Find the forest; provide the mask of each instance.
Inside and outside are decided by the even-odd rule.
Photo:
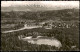
[[[1,50],[5,50],[3,51],[10,50],[17,50],[21,51],[19,50],[23,51],[21,50],[32,51],[57,51],[55,50],[60,51],[65,51],[69,50],[69,51],[73,50],[74,51],[79,50],[79,27],[75,27],[77,28],[54,28],[49,30],[47,29],[42,28],[28,29],[23,30],[16,32],[7,33],[3,33],[1,32]],[[31,20],[31,21],[35,20],[35,22],[43,21],[51,19],[54,21],[56,20],[57,21],[67,21],[65,22],[70,21],[79,21],[79,10],[77,9],[64,9],[66,10],[61,10],[47,11],[30,12],[28,11],[25,12],[21,11],[15,11],[5,12],[1,12],[1,25],[13,24],[17,24],[17,26],[10,28],[1,28],[1,31],[7,30],[11,29],[15,29],[18,28],[16,29],[23,27],[23,26],[25,22],[26,21]],[[18,37],[19,35],[23,35],[27,34],[29,37],[30,35],[29,33],[33,34],[30,36],[34,36],[36,35],[32,33],[35,32],[39,35],[42,36],[52,37],[53,36],[59,40],[62,44],[62,47],[59,49],[53,46],[47,45],[42,44],[42,45],[33,44],[23,41],[19,40]],[[72,46],[77,46],[73,48]],[[78,22],[77,22],[78,24],[80,23]]]

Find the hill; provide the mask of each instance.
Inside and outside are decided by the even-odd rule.
[[[49,20],[50,19],[55,20],[68,21],[75,20],[79,20],[79,9],[66,9],[62,10],[58,10],[44,11],[39,11],[35,12],[27,11],[15,11],[5,12],[1,12],[1,19],[7,19],[5,20],[10,19],[12,19],[21,20],[19,19],[24,20],[26,19],[31,20]]]

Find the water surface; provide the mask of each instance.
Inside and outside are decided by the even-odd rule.
[[[41,45],[41,44],[54,46],[59,48],[63,46],[62,45],[61,42],[54,38],[42,37],[35,38],[31,38],[31,36],[29,37],[22,38],[23,41],[28,41],[29,43]]]

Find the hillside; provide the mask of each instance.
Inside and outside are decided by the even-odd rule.
[[[1,12],[1,19],[6,19],[7,20],[9,19],[12,20],[10,19],[15,20],[26,20],[24,19],[29,20],[49,20],[50,19],[55,20],[68,21],[75,20],[79,20],[79,10],[77,9],[65,9],[63,10],[58,10],[44,11],[39,11],[35,12],[27,11],[26,12],[22,11],[17,11],[5,12]]]

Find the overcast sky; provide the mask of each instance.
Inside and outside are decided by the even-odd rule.
[[[12,6],[21,5],[19,6],[23,5],[21,6],[28,5],[34,5],[32,4],[40,5],[44,5],[46,7],[53,8],[57,8],[55,7],[60,8],[79,8],[79,1],[1,1],[1,7],[5,7]]]

